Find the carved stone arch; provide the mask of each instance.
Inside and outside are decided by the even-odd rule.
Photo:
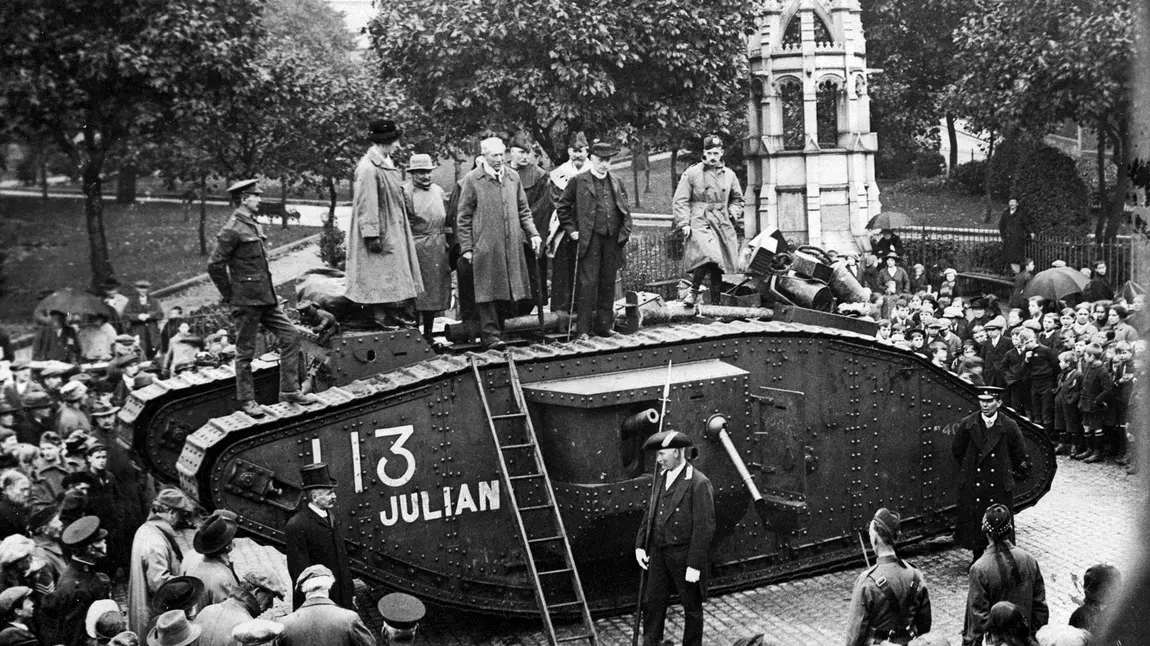
[[[820,74],[816,81],[816,87],[828,82],[834,85],[839,92],[842,92],[846,87],[846,80],[842,74],[836,71],[830,70],[823,70]]]
[[[780,93],[784,87],[792,83],[796,84],[801,91],[803,88],[803,81],[798,73],[786,73],[773,78],[770,82],[772,94],[776,95]]]
[[[817,0],[810,5],[816,15],[823,23],[834,42],[842,43],[844,36],[839,27],[832,19],[831,14],[821,1]],[[779,24],[783,27],[779,32],[779,42],[772,44],[777,47],[782,47],[783,39],[788,27],[799,11],[806,0],[791,0],[781,14]]]

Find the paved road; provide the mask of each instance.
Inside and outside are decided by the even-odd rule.
[[[1050,493],[1035,507],[1021,513],[1017,520],[1019,543],[1036,556],[1044,573],[1052,623],[1065,623],[1081,597],[1081,574],[1093,563],[1107,562],[1125,571],[1147,551],[1136,535],[1136,515],[1147,506],[1148,493],[1143,480],[1125,476],[1123,471],[1113,465],[1086,465],[1059,457],[1059,470]],[[710,598],[706,605],[705,645],[726,646],[741,637],[765,632],[770,644],[839,644],[844,638],[844,621],[857,568]],[[905,551],[904,556],[924,570],[931,595],[935,628],[957,645],[963,621],[969,554],[943,537]],[[420,643],[435,646],[512,645],[546,645],[537,621],[508,620],[433,609],[421,629]],[[276,551],[243,538],[235,551],[239,571],[256,567],[277,573],[286,582],[286,559]],[[629,644],[632,617],[618,616],[595,622],[603,644]],[[668,636],[680,641],[683,617],[677,608],[669,614]],[[379,620],[372,610],[366,621],[377,628]],[[268,612],[273,617],[287,612],[283,605]]]

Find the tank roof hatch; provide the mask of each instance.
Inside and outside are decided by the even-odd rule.
[[[666,365],[656,367],[571,378],[534,382],[523,386],[524,395],[529,402],[560,405],[581,408],[597,408],[605,405],[624,404],[643,401],[658,400],[662,395],[662,389],[667,379],[668,371]],[[748,375],[747,371],[717,359],[671,365],[671,385],[694,383],[718,379],[742,377]]]

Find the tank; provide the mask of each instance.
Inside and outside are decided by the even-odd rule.
[[[902,512],[906,541],[950,533],[955,518],[957,465],[949,452],[956,423],[978,409],[975,388],[908,351],[875,342],[871,323],[801,308],[677,307],[630,296],[620,335],[573,342],[542,342],[548,329],[505,350],[435,353],[418,334],[346,331],[322,345],[306,331],[303,355],[321,404],[308,407],[272,403],[260,420],[234,411],[234,375],[227,369],[161,382],[137,392],[119,416],[119,434],[161,478],[173,481],[208,509],[224,507],[239,513],[242,530],[262,542],[283,547],[283,528],[301,499],[299,467],[323,460],[339,481],[337,513],[357,577],[439,604],[484,613],[531,616],[539,613],[525,550],[481,395],[481,385],[494,415],[515,409],[512,361],[590,609],[599,614],[630,611],[635,605],[639,576],[633,557],[635,538],[653,481],[653,456],[640,450],[644,440],[661,426],[691,436],[697,451],[692,463],[713,481],[717,524],[711,555],[710,591],[720,593],[771,583],[861,561],[859,542],[875,509],[886,505]],[[1056,469],[1053,446],[1040,427],[1004,408],[1020,426],[1034,468],[1015,488],[1015,509],[1033,506],[1049,489]],[[256,370],[260,393],[277,379],[278,367],[269,361]],[[537,482],[516,493],[521,508],[545,493]],[[561,555],[535,548],[536,562],[558,560]]]

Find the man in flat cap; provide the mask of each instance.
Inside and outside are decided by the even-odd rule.
[[[176,541],[175,528],[181,526],[195,509],[192,502],[183,492],[173,488],[161,490],[152,503],[151,514],[145,523],[136,530],[132,544],[128,590],[128,613],[130,629],[142,635],[150,628],[153,617],[151,606],[152,597],[165,581],[181,574],[183,554]]]
[[[702,642],[703,622],[702,602],[705,597],[710,548],[715,528],[715,519],[712,484],[707,477],[687,461],[686,450],[694,444],[687,436],[677,431],[663,431],[649,437],[644,446],[644,450],[657,450],[656,460],[660,468],[649,507],[636,537],[636,559],[640,567],[648,571],[648,579],[643,607],[643,646],[658,646],[663,643],[664,621],[672,590],[677,591],[684,609],[684,623],[683,646],[700,646]]]
[[[450,307],[452,292],[451,269],[448,250],[454,239],[453,223],[448,221],[446,205],[447,197],[441,187],[431,181],[431,173],[438,166],[429,154],[420,153],[412,155],[407,166],[409,180],[403,187],[423,288],[415,299],[415,308],[419,315],[424,337],[431,343],[433,323],[436,315]]]
[[[513,136],[508,147],[509,164],[519,175],[532,215],[535,226],[541,237],[546,237],[554,210],[548,173],[539,166],[533,155],[533,145],[529,137],[521,131]],[[547,278],[547,253],[530,251],[529,262],[535,263],[529,274],[532,293],[531,308],[541,302],[545,305],[548,301]],[[520,313],[527,314],[531,311],[521,308]]]
[[[577,242],[571,239],[559,225],[558,215],[555,213],[546,229],[540,229],[540,234],[547,237],[547,254],[553,257],[553,277],[551,283],[551,311],[573,313],[574,298]],[[577,175],[590,169],[588,158],[589,144],[584,132],[576,132],[571,134],[567,148],[568,160],[555,168],[549,173],[550,187],[550,195],[552,203],[557,204],[571,179]]]
[[[62,535],[62,543],[71,557],[53,593],[44,598],[40,616],[43,641],[47,644],[83,644],[86,639],[85,621],[88,608],[95,600],[111,598],[111,585],[109,577],[98,570],[98,564],[107,556],[106,531],[100,527],[100,520],[94,516],[84,516],[66,527]]]
[[[151,284],[148,280],[137,280],[134,284],[134,293],[130,295],[123,314],[123,319],[127,333],[137,337],[145,357],[150,360],[158,353],[161,345],[160,330],[160,322],[165,317],[159,300],[149,295]]]
[[[1015,480],[1025,478],[1032,468],[1018,424],[1000,412],[1003,389],[991,386],[980,388],[978,396],[980,411],[966,417],[957,424],[951,452],[959,467],[957,478],[958,491],[955,541],[973,552],[973,561],[977,561],[986,547],[981,525],[983,512],[992,504],[1001,504],[1012,510]]]
[[[681,231],[686,240],[683,261],[684,268],[692,274],[691,290],[684,303],[692,307],[697,299],[703,279],[710,276],[710,300],[713,305],[720,302],[723,273],[735,273],[738,269],[738,232],[742,230],[744,199],[740,184],[734,172],[723,165],[723,141],[715,134],[703,138],[703,161],[688,168],[681,177],[673,198],[674,229]]]
[[[476,304],[479,313],[482,341],[486,348],[502,347],[502,320],[512,311],[517,301],[530,299],[529,268],[523,245],[528,244],[536,253],[540,251],[542,240],[537,230],[518,174],[504,164],[505,144],[497,136],[481,141],[483,163],[464,177],[459,201],[457,226],[462,255],[461,262],[470,263],[473,272]]]
[[[32,588],[25,586],[12,586],[0,593],[0,644],[7,646],[40,646],[41,642],[35,631],[35,602]]]
[[[205,558],[189,570],[188,574],[203,581],[204,589],[200,604],[201,608],[221,602],[228,598],[231,589],[240,584],[230,556],[238,526],[238,518],[235,513],[228,510],[217,510],[204,521],[193,538],[193,548]]]
[[[298,373],[300,344],[297,331],[279,305],[267,258],[265,231],[253,218],[259,207],[261,191],[256,180],[245,180],[235,183],[228,191],[237,207],[232,216],[217,235],[217,244],[208,266],[208,272],[222,296],[224,303],[229,305],[236,329],[237,354],[235,364],[237,395],[242,411],[253,417],[262,417],[264,412],[256,401],[251,364],[255,353],[257,336],[261,325],[276,334],[280,348],[280,401],[306,405],[319,401],[314,395],[301,393]]]
[[[294,585],[307,598],[299,608],[282,619],[284,628],[278,642],[279,646],[312,646],[316,644],[327,646],[375,646],[376,641],[355,611],[339,607],[328,595],[336,579],[331,570],[323,565],[312,565],[299,574]]]
[[[986,322],[983,327],[987,335],[987,340],[980,345],[979,354],[984,364],[983,378],[987,385],[1002,388],[1006,387],[1006,366],[1007,356],[1013,348],[1012,342],[1003,335],[1006,322],[1002,316],[995,316]]]
[[[409,221],[409,211],[404,196],[402,173],[392,159],[402,133],[393,121],[382,119],[371,123],[368,135],[373,144],[356,166],[351,220],[347,237],[347,289],[344,295],[351,301],[371,307],[374,321],[385,329],[414,326],[415,322],[411,312],[414,300],[423,289],[416,248]]]
[[[60,436],[65,437],[77,429],[91,432],[91,425],[86,409],[88,390],[84,384],[76,381],[70,381],[59,390],[60,406],[57,414],[56,431]]]
[[[876,558],[875,564],[859,575],[854,584],[849,617],[847,623],[847,646],[864,646],[889,641],[902,644],[930,631],[932,618],[929,594],[922,573],[897,555],[896,548],[901,532],[900,515],[881,507],[868,526],[870,542]]]
[[[195,623],[204,628],[197,646],[233,646],[232,633],[234,628],[261,615],[273,606],[277,598],[282,599],[284,595],[282,586],[267,573],[253,571],[245,574],[237,585],[230,590],[228,598],[203,608],[195,619]]]
[[[426,609],[423,603],[416,597],[404,593],[396,592],[384,596],[378,603],[377,607],[383,620],[382,639],[381,646],[396,646],[414,644],[418,625],[426,613]]]
[[[289,520],[285,528],[286,551],[289,575],[295,581],[308,567],[319,564],[328,567],[336,578],[329,596],[333,602],[345,608],[354,609],[353,599],[354,589],[346,548],[338,521],[334,516],[335,510],[337,481],[330,476],[327,464],[317,463],[301,468],[302,490],[299,509]],[[297,589],[293,595],[293,608],[299,608],[303,602],[304,595]]]
[[[615,281],[624,259],[624,247],[629,239],[632,226],[629,204],[623,183],[610,172],[610,160],[619,150],[607,142],[596,142],[591,149],[588,172],[575,175],[567,185],[556,207],[561,226],[571,240],[577,243],[578,265],[576,310],[577,318],[576,331],[579,336],[585,338],[592,332],[600,336],[613,336]]]

